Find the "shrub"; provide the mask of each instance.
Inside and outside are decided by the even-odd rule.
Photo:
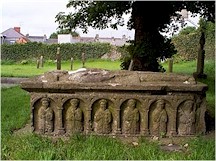
[[[15,61],[30,60],[34,60],[39,59],[42,54],[45,60],[55,60],[56,58],[57,48],[60,47],[60,51],[62,60],[70,60],[72,56],[75,59],[81,59],[82,52],[84,52],[87,59],[91,58],[95,59],[99,58],[103,55],[110,52],[112,47],[109,43],[101,43],[97,42],[93,43],[77,43],[71,44],[67,43],[63,44],[51,44],[51,45],[34,42],[28,42],[30,43],[22,44],[11,44],[13,45],[3,44],[2,46],[1,55],[1,59],[5,61],[6,60]]]
[[[13,60],[1,60],[1,65],[10,65],[15,64],[15,61]]]
[[[174,57],[175,62],[184,61],[188,61],[197,59],[197,56],[200,45],[199,43],[201,34],[200,31],[200,26],[198,29],[194,29],[190,27],[186,27],[188,28],[182,29],[178,35],[173,37],[172,40],[172,41],[174,45],[177,50],[177,54]],[[211,22],[206,22],[205,27],[206,28],[205,33],[205,49],[204,47],[205,53],[205,59],[208,60],[215,59],[215,24]]]
[[[187,61],[194,60],[197,58],[197,54],[199,47],[199,38],[200,38],[199,34],[193,33],[189,33],[191,34],[184,35],[180,35],[176,37],[173,38],[172,41],[174,43],[176,50],[177,48],[177,53],[174,57],[175,62],[183,61]]]

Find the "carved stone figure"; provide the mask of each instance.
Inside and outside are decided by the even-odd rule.
[[[49,99],[47,98],[43,98],[41,99],[42,105],[39,109],[38,111],[39,121],[39,132],[42,133],[50,133],[52,132],[54,127],[53,126],[53,122],[54,116],[53,111],[49,106]]]
[[[39,108],[38,113],[39,120],[38,118],[38,120],[39,132],[43,134],[44,132],[45,134],[45,111],[48,106],[48,104],[49,104],[47,99],[46,98],[42,98],[41,102],[42,104],[43,105]]]
[[[54,114],[52,109],[51,108],[47,108],[46,111],[46,118],[45,125],[46,123],[46,128],[45,132],[50,133],[54,130],[53,122],[54,124],[53,119],[54,121]]]
[[[111,125],[112,117],[111,113],[108,108],[107,106],[108,104],[107,100],[103,99],[102,98],[99,102],[99,108],[96,112],[94,116],[94,131],[97,133],[103,134],[107,134],[111,132]]]
[[[122,128],[123,133],[128,134],[136,134],[138,130],[139,126],[139,112],[137,108],[136,107],[136,100],[134,99],[129,99],[127,103],[127,105],[124,111],[123,118],[123,130]]]
[[[83,131],[83,113],[79,107],[79,100],[77,99],[71,99],[70,102],[71,105],[70,106],[68,109],[65,118],[66,116],[66,127],[67,133],[75,132],[79,132]]]
[[[165,101],[161,99],[159,99],[156,103],[156,107],[152,113],[152,131],[153,135],[165,135],[167,131],[167,124],[168,118],[167,113],[165,109]]]
[[[184,102],[184,106],[179,108],[178,115],[179,115],[179,119],[178,134],[181,135],[189,135],[194,134],[195,130],[194,132],[195,117],[194,106],[194,102],[190,100]]]

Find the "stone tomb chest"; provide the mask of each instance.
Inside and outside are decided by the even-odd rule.
[[[21,83],[21,88],[31,93],[31,122],[32,130],[37,133],[49,135],[69,135],[75,133],[106,135],[141,136],[185,136],[205,133],[205,117],[206,106],[205,93],[207,89],[206,85],[195,81],[193,77],[168,73],[143,72],[133,71],[113,71],[94,69],[82,69],[75,71],[61,71],[59,70],[45,73],[45,74],[28,80]]]

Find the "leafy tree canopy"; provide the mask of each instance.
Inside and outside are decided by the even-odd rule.
[[[70,34],[74,37],[80,36],[78,35],[80,34],[74,31],[72,31],[68,29],[61,29],[56,32],[53,32],[50,36],[50,38],[52,38],[56,39],[58,36],[58,34]]]
[[[96,29],[104,29],[110,27],[114,29],[118,29],[118,25],[122,26],[126,24],[123,17],[124,14],[131,14],[131,19],[126,23],[129,29],[134,29],[134,22],[137,15],[141,15],[149,22],[153,21],[150,25],[146,25],[146,27],[156,25],[162,29],[164,29],[171,21],[171,17],[176,16],[179,20],[180,15],[175,12],[185,8],[193,13],[193,17],[199,14],[204,18],[210,21],[215,22],[215,1],[187,1],[189,2],[179,1],[160,1],[156,2],[152,1],[145,2],[145,1],[87,1],[79,1],[69,0],[66,8],[71,8],[71,7],[75,10],[66,15],[65,12],[59,12],[56,16],[56,20],[59,24],[59,29],[71,29],[80,28],[87,33],[89,25],[90,26]],[[161,19],[158,18],[163,16],[161,15],[167,15]]]
[[[179,33],[179,35],[186,35],[192,33],[193,33],[197,30],[195,29],[197,28],[189,26],[187,27],[182,29]]]
[[[69,8],[73,8],[72,12],[66,14],[63,12],[59,12],[56,16],[56,20],[59,24],[59,29],[68,29],[70,30],[78,28],[82,29],[84,33],[88,33],[88,27],[90,26],[96,29],[104,29],[110,27],[117,30],[119,26],[127,25],[128,29],[135,29],[135,36],[131,51],[131,58],[137,61],[134,67],[135,70],[142,70],[159,71],[157,60],[157,58],[165,55],[170,56],[177,52],[173,50],[173,46],[170,41],[163,37],[159,32],[165,32],[169,31],[169,24],[173,21],[173,17],[175,17],[175,20],[180,20],[181,16],[175,11],[181,11],[181,9],[185,8],[189,11],[191,11],[194,15],[199,13],[203,18],[214,22],[215,18],[215,2],[213,1],[167,1],[97,1],[74,1],[70,0],[66,6]],[[129,21],[126,23],[123,17],[124,14],[131,14]],[[162,51],[169,51],[169,53],[161,52]],[[163,48],[169,48],[168,50]]]

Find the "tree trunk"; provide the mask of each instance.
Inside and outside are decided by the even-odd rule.
[[[132,15],[134,18],[134,22],[135,36],[134,41],[135,48],[140,48],[138,52],[134,50],[132,70],[147,71],[153,71],[157,72],[159,68],[158,67],[159,65],[155,56],[155,54],[158,55],[154,52],[158,52],[155,49],[158,43],[155,40],[158,35],[157,26],[153,24],[151,19],[145,15],[145,11],[143,15],[143,7],[144,3],[140,3],[135,2],[133,7],[133,11]]]
[[[142,2],[134,2],[132,8],[132,19],[134,23],[135,34],[134,43],[134,49],[132,57],[133,61],[133,65],[132,70],[147,71],[152,71],[157,72],[160,70],[160,66],[158,62],[157,63],[157,58],[160,57],[161,52],[161,48],[164,44],[164,40],[163,36],[159,33],[159,26],[161,25],[161,21],[163,10],[161,5],[158,6],[157,7],[155,3],[148,2],[150,3]],[[162,4],[165,5],[164,1]],[[153,14],[157,14],[156,16]]]

